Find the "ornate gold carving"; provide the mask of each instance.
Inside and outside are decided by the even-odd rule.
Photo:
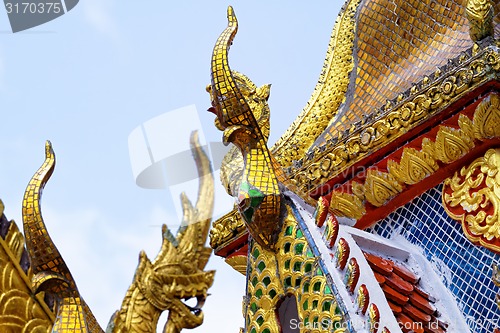
[[[399,163],[389,159],[387,166],[389,173],[395,177],[399,181],[410,185],[418,183],[439,169],[439,167],[435,160],[425,152],[419,151],[413,148],[405,148],[401,157]]]
[[[151,262],[143,251],[141,252],[138,266],[134,275],[134,279],[127,292],[122,304],[121,309],[114,314],[109,325],[110,332],[118,333],[139,332],[146,333],[155,332],[158,320],[162,312],[169,311],[169,315],[163,333],[177,333],[184,329],[191,329],[199,326],[203,323],[204,315],[202,308],[207,296],[207,291],[213,283],[214,271],[203,271],[211,254],[211,249],[205,246],[213,211],[214,193],[212,172],[208,158],[201,148],[198,139],[197,133],[193,132],[191,139],[191,147],[197,167],[200,180],[197,201],[194,207],[186,196],[182,194],[183,220],[184,225],[179,228],[175,237],[165,225],[162,226],[162,246],[155,260]],[[196,298],[197,303],[193,308],[183,302],[190,298]]]
[[[458,121],[459,128],[447,126],[440,126],[433,142],[429,137],[422,140],[422,149],[418,150],[414,148],[404,148],[400,161],[388,160],[387,165],[389,176],[385,173],[372,170],[367,171],[367,176],[363,184],[356,181],[351,182],[352,194],[333,191],[329,208],[337,215],[357,219],[361,218],[365,213],[364,201],[366,200],[377,207],[381,206],[401,191],[403,184],[411,185],[418,183],[439,169],[438,161],[448,164],[456,161],[472,150],[475,146],[474,139],[482,140],[500,137],[500,95],[491,92],[477,107],[472,120],[464,115],[460,115]]]
[[[226,214],[215,221],[210,231],[210,246],[215,250],[222,246],[227,242],[241,235],[246,232],[246,227],[236,206],[231,211]]]
[[[435,140],[434,157],[439,160],[443,162],[448,164],[452,162],[457,160],[469,152],[474,146],[473,138],[466,136],[464,132],[459,129],[448,127],[442,126],[438,132]]]
[[[370,299],[368,290],[365,284],[362,284],[358,289],[357,298],[356,296],[356,301],[358,308],[359,312],[363,315],[366,313]]]
[[[341,104],[345,99],[349,81],[349,74],[354,68],[353,54],[354,40],[356,32],[356,20],[355,15],[361,0],[350,0],[346,3],[344,11],[340,13],[331,36],[324,65],[316,86],[307,104],[293,123],[274,146],[272,150],[280,164],[284,167],[290,167],[293,161],[302,158],[314,142],[336,115]]]
[[[34,296],[31,290],[31,271],[28,267],[28,261],[22,258],[25,253],[24,244],[24,238],[14,221],[8,221],[3,213],[4,207],[2,202],[0,201],[0,287],[0,332],[17,332],[30,333],[49,332],[55,319],[54,315],[45,303],[42,295]]]
[[[231,70],[228,61],[228,52],[238,28],[238,23],[232,7],[228,7],[228,26],[220,35],[213,50],[211,72],[211,86],[206,90],[210,93],[212,104],[211,111],[217,115],[216,126],[223,131],[223,140],[225,144],[232,143],[236,145],[243,156],[244,166],[242,175],[232,176],[232,180],[226,182],[226,187],[232,195],[236,198],[238,207],[250,233],[260,245],[269,249],[273,249],[277,232],[280,230],[279,217],[281,206],[281,195],[278,185],[278,175],[282,174],[281,168],[272,157],[267,146],[267,141],[269,133],[269,108],[267,102],[269,95],[269,85],[258,88],[245,76]]]
[[[451,217],[461,222],[465,235],[474,243],[478,244],[500,253],[500,149],[489,149],[484,156],[473,161],[468,167],[464,167],[452,177],[445,180],[443,191],[443,204],[446,210]]]
[[[201,149],[197,139],[197,133],[192,133],[191,146],[197,166],[200,179],[198,199],[194,208],[185,195],[181,196],[184,213],[184,223],[174,237],[164,224],[162,230],[163,240],[161,249],[153,263],[142,252],[133,282],[126,295],[121,308],[112,318],[107,331],[119,333],[138,332],[148,333],[156,331],[157,320],[163,311],[168,310],[169,316],[164,329],[164,333],[178,333],[181,329],[198,327],[203,321],[203,313],[201,309],[206,298],[208,289],[213,282],[214,271],[203,272],[212,250],[205,246],[213,210],[213,178],[208,158]],[[43,292],[55,301],[54,308],[57,316],[52,319],[54,323],[53,330],[61,333],[78,332],[103,332],[86,304],[79,294],[76,284],[70,272],[49,235],[41,214],[40,202],[42,190],[49,179],[55,167],[55,156],[50,143],[46,143],[46,160],[28,184],[23,201],[23,218],[27,250],[31,261],[33,273],[31,280],[26,279],[28,286],[32,285],[33,292]],[[13,315],[2,308],[1,304],[16,303],[16,311],[24,311],[24,317],[15,320],[20,324],[23,319],[25,323],[23,332],[41,332],[50,325],[40,314],[40,307],[34,302],[32,296],[14,286],[1,286],[0,315]],[[12,236],[8,241],[18,257],[23,247],[22,238],[13,227]],[[184,304],[182,300],[193,297],[199,301],[193,308]],[[2,275],[13,274],[7,263],[3,269]],[[0,321],[0,326],[8,321]],[[2,303],[4,296],[8,301]]]
[[[351,218],[358,219],[362,217],[366,212],[364,204],[362,200],[358,197],[354,195],[346,193],[334,191],[332,195],[330,204],[330,208],[334,213],[339,216],[345,216]]]
[[[232,256],[225,259],[225,262],[232,267],[241,274],[246,275],[247,265],[247,256],[241,255],[235,255],[237,256]]]
[[[353,257],[349,261],[349,263],[345,274],[344,281],[345,284],[348,290],[351,294],[354,293],[355,288],[359,279],[360,274],[359,265],[357,262],[357,259]]]
[[[500,96],[496,93],[492,93],[485,98],[478,106],[474,115],[473,122],[473,126],[474,136],[478,139],[485,139],[497,137],[500,137]]]
[[[336,267],[342,270],[345,268],[348,259],[350,254],[350,248],[348,243],[344,238],[340,238],[335,252],[335,261]]]
[[[378,331],[380,319],[380,313],[376,304],[372,303],[369,307],[368,316],[369,332],[371,333],[375,333]]]
[[[326,219],[328,214],[329,204],[328,200],[324,197],[323,196],[318,199],[316,208],[314,214],[315,223],[318,227],[322,227]]]
[[[494,12],[493,3],[489,0],[468,0],[466,7],[466,14],[469,21],[470,27],[470,36],[473,41],[478,41],[483,39],[494,35],[494,29],[493,20]]]
[[[367,171],[366,181],[364,185],[365,189],[364,193],[367,200],[369,202],[375,206],[379,207],[383,205],[390,199],[401,192],[403,188],[402,186],[391,174],[377,170],[371,169]]]
[[[280,250],[276,253],[268,251],[255,242],[250,243],[248,276],[247,283],[247,294],[244,306],[247,332],[263,333],[266,329],[271,333],[282,332],[276,316],[280,302],[288,295],[294,295],[297,306],[299,320],[303,323],[318,323],[313,331],[318,332],[329,332],[331,327],[341,327],[335,332],[344,332],[342,323],[343,319],[336,301],[333,291],[326,278],[326,273],[321,270],[309,244],[298,224],[291,208],[287,205],[283,228],[279,235],[277,246]]]
[[[413,92],[405,94],[405,98],[385,109],[381,115],[354,132],[350,131],[343,140],[333,141],[325,148],[323,153],[316,152],[312,158],[304,157],[288,171],[289,178],[293,179],[298,187],[306,193],[336,176],[346,168],[353,165],[369,153],[378,148],[386,145],[417,126],[430,117],[435,115],[471,90],[480,85],[492,75],[496,75],[500,65],[499,54],[494,47],[490,46],[481,49],[473,56],[468,53],[460,56],[461,60],[458,65],[451,67],[448,73],[443,74],[439,69],[439,75],[434,75],[434,80],[425,84],[417,84]],[[449,155],[441,156],[444,160],[448,160],[459,153],[462,146],[470,147],[470,142],[459,134],[453,133],[451,142],[447,136],[444,143]],[[452,142],[458,137],[460,142]],[[329,159],[328,163],[323,162],[325,158]],[[452,143],[459,145],[453,147]],[[495,123],[489,122],[489,126]]]
[[[334,215],[329,215],[327,222],[327,226],[324,231],[323,237],[328,248],[332,249],[337,239],[339,231],[339,223],[337,219]]]

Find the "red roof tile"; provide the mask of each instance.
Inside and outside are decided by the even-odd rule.
[[[404,332],[426,333],[442,333],[446,332],[447,324],[437,319],[438,314],[434,305],[435,298],[425,291],[418,285],[420,280],[418,276],[403,265],[370,253],[363,253],[373,271],[374,274],[386,297],[390,307]]]

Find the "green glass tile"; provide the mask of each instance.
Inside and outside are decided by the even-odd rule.
[[[324,293],[327,294],[332,294],[332,292],[331,288],[327,285],[325,285]]]
[[[298,229],[296,233],[296,238],[301,238],[303,237],[303,233],[302,230]]]
[[[302,279],[301,278],[297,278],[295,281],[295,285],[296,287],[300,286]]]
[[[272,288],[269,292],[269,296],[271,297],[272,300],[277,294],[277,292],[273,289]]]
[[[270,333],[270,330],[267,328],[263,330],[262,333]]]
[[[295,245],[295,254],[298,255],[302,254],[303,252],[304,244],[300,243]]]
[[[264,320],[262,316],[259,316],[256,320],[258,325],[261,326],[262,326],[262,325],[264,322]]]
[[[301,270],[301,262],[295,262],[293,267],[293,271],[296,271],[297,272]]]
[[[257,249],[259,248],[255,248],[252,254],[254,259],[257,259],[260,254],[259,250]]]
[[[306,263],[304,270],[305,273],[307,273],[311,271],[312,269],[312,263]]]
[[[289,236],[292,235],[293,230],[293,226],[288,226],[285,230],[285,236]]]
[[[251,310],[254,314],[257,310],[257,306],[256,303],[252,303],[251,306]]]
[[[286,277],[288,278],[285,278],[284,282],[284,286],[287,287],[291,287],[291,277]]]
[[[266,266],[264,262],[262,261],[257,265],[259,266],[257,266],[261,273],[266,267]]]
[[[291,244],[290,243],[286,243],[284,246],[284,253],[289,253],[291,246]]]
[[[312,303],[312,309],[316,309],[318,306],[318,300],[314,300]]]
[[[315,292],[319,292],[321,288],[321,282],[316,282],[313,286],[313,291]]]
[[[330,301],[326,301],[323,303],[322,310],[323,311],[330,311],[331,307],[331,303]]]
[[[308,300],[304,301],[303,306],[303,310],[307,310],[308,308],[308,301],[306,301]]]
[[[286,270],[288,270],[290,267],[290,260],[286,260],[284,264]]]
[[[303,288],[303,292],[309,292],[309,290],[310,284],[306,282],[305,284],[304,282]]]
[[[271,279],[267,276],[263,279],[263,282],[266,287],[271,283]]]
[[[254,288],[258,282],[258,281],[257,277],[254,277],[251,282],[253,286]]]
[[[259,288],[255,293],[256,297],[260,299],[263,294],[263,293],[262,289]]]
[[[314,255],[311,249],[308,247],[306,252],[306,256],[309,258],[313,257]]]
[[[316,276],[323,276],[323,273],[321,269],[319,267],[316,272]]]

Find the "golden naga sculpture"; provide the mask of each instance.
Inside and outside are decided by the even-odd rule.
[[[164,224],[162,228],[163,240],[161,250],[152,263],[142,251],[134,279],[124,299],[121,309],[114,314],[107,328],[107,332],[125,333],[130,332],[155,332],[158,320],[162,312],[168,310],[169,314],[163,333],[178,333],[184,328],[194,328],[202,324],[204,315],[201,309],[207,296],[207,290],[212,285],[215,271],[203,271],[211,253],[211,249],[205,246],[213,210],[213,180],[209,160],[199,145],[196,132],[191,137],[191,145],[200,178],[198,198],[194,208],[184,193],[181,198],[184,212],[183,221],[175,237]],[[55,168],[55,157],[50,142],[46,142],[46,160],[28,184],[23,201],[23,221],[27,251],[30,258],[33,272],[32,285],[33,293],[45,292],[45,297],[53,302],[53,309],[56,314],[52,332],[66,333],[73,332],[103,332],[89,308],[81,296],[72,275],[48,233],[41,214],[40,201],[43,189]],[[192,307],[182,302],[194,297],[198,301],[196,306]]]
[[[269,95],[269,85],[258,88],[245,76],[230,69],[228,62],[228,52],[238,28],[237,20],[232,7],[228,7],[228,26],[219,37],[213,50],[211,74],[211,84],[207,89],[211,96],[212,106],[209,110],[217,115],[216,126],[223,131],[223,142],[227,144],[232,143],[236,145],[243,156],[244,166],[242,172],[227,161],[237,155],[235,151],[231,151],[225,161],[225,165],[222,169],[222,176],[230,179],[224,182],[229,193],[236,197],[239,209],[253,238],[264,248],[273,249],[276,231],[280,228],[281,195],[278,185],[278,179],[284,179],[281,168],[271,155],[267,146],[267,142],[269,134],[269,109],[267,103]],[[235,158],[233,163],[238,164]],[[230,171],[236,168],[236,172]]]
[[[207,296],[207,290],[212,285],[215,271],[203,271],[206,264],[211,254],[211,248],[205,247],[213,211],[214,193],[213,178],[209,160],[199,145],[196,131],[191,138],[191,145],[200,178],[198,196],[195,208],[184,194],[181,196],[184,215],[182,224],[175,237],[164,224],[162,228],[163,240],[161,250],[152,263],[142,251],[133,281],[126,294],[121,309],[114,314],[107,329],[115,333],[138,332],[146,333],[155,331],[159,317],[163,311],[170,311],[163,333],[178,333],[184,328],[191,329],[199,326],[203,323],[204,315],[201,309]],[[197,305],[193,307],[187,305],[183,301],[191,298],[197,298]]]

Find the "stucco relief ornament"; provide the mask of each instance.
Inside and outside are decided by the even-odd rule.
[[[347,242],[344,238],[340,238],[337,247],[335,254],[336,267],[342,270],[345,268],[350,252],[350,248]]]
[[[491,149],[486,152],[484,156],[476,159],[468,166],[463,168],[451,177],[445,180],[443,190],[443,204],[448,214],[453,218],[461,223],[465,234],[473,243],[481,245],[493,251],[500,252],[500,149]]]

